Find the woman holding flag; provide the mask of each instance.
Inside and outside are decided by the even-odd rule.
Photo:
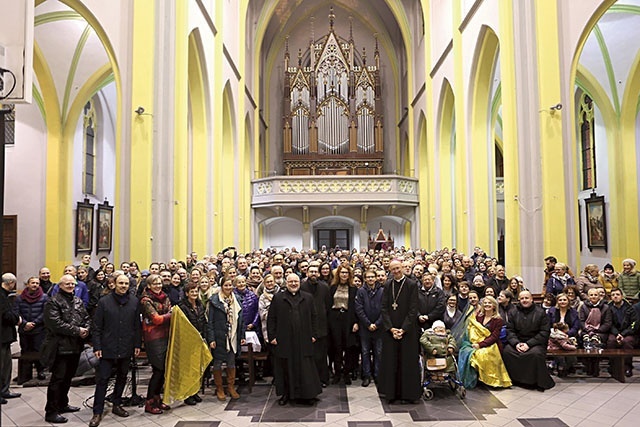
[[[146,351],[149,362],[152,367],[152,375],[149,381],[145,411],[152,414],[162,414],[164,409],[169,411],[170,407],[164,404],[160,397],[163,387],[164,381],[165,361],[169,338],[171,315],[171,304],[167,295],[162,290],[162,280],[158,274],[152,274],[147,279],[147,286],[142,295],[140,302],[143,324],[142,328]]]

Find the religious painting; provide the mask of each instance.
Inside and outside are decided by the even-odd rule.
[[[108,201],[106,201],[102,204],[98,205],[97,226],[97,252],[111,252],[112,244],[112,236],[113,214],[113,206],[109,206]]]
[[[590,250],[596,249],[603,249],[607,252],[607,241],[606,218],[605,201],[604,196],[595,196],[595,193],[592,193],[591,197],[585,200],[586,212],[587,244]]]
[[[75,253],[76,255],[80,253],[89,253],[92,251],[93,235],[93,211],[94,213],[93,205],[87,198],[82,202],[77,202],[76,223],[76,230]]]

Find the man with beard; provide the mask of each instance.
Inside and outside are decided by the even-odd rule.
[[[376,281],[376,276],[373,271],[369,270],[365,272],[365,284],[357,292],[355,303],[356,312],[360,325],[360,330],[362,369],[362,387],[368,387],[372,378],[377,381],[379,373],[382,344],[380,328],[382,327],[381,306],[383,291],[382,285]]]
[[[418,286],[416,281],[404,276],[402,269],[402,263],[398,260],[392,260],[388,266],[393,277],[385,283],[382,301],[382,308],[383,330],[381,367],[379,392],[385,396],[389,403],[393,403],[397,400],[412,402],[418,399],[421,393],[418,357],[419,350],[416,321],[418,312]]]
[[[316,341],[314,345],[314,358],[318,374],[323,387],[326,387],[329,381],[329,370],[327,361],[328,353],[328,313],[331,307],[332,299],[328,284],[322,280],[319,280],[320,275],[318,262],[310,263],[307,272],[307,277],[301,282],[301,291],[312,294],[317,317],[317,330]]]
[[[313,347],[317,337],[317,317],[312,295],[300,291],[300,278],[294,273],[287,275],[286,282],[286,290],[274,295],[269,311],[267,320],[268,334],[274,352],[275,362],[274,372],[275,376],[276,393],[281,397],[278,402],[279,406],[286,405],[290,399],[295,399],[304,404],[312,404],[318,394],[322,392],[321,383],[315,368]]]
[[[96,374],[96,389],[94,397],[93,416],[90,421],[89,427],[97,427],[102,419],[108,382],[114,367],[116,372],[116,379],[111,401],[113,404],[112,413],[120,417],[128,417],[129,413],[123,408],[121,401],[126,382],[130,358],[139,354],[141,346],[141,324],[137,298],[129,292],[130,283],[128,278],[124,273],[115,277],[115,287],[114,291],[100,300],[95,314],[93,338],[94,352],[100,362]]]

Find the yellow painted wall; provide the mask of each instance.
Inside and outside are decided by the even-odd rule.
[[[540,0],[535,2],[536,46],[536,56],[538,63],[538,104],[542,110],[540,114],[539,128],[542,165],[542,208],[544,228],[542,237],[544,248],[544,253],[553,254],[559,259],[568,259],[568,252],[569,244],[567,230],[567,223],[568,219],[566,197],[564,184],[568,178],[565,173],[565,157],[563,152],[562,121],[563,113],[552,114],[545,106],[555,105],[561,98],[561,79],[559,59],[560,52],[559,48],[560,42],[557,27],[548,24],[558,20],[557,9],[557,0]],[[569,206],[576,206],[575,202]]]
[[[516,95],[517,96],[515,76],[515,47],[513,37],[503,37],[500,41],[500,63],[502,111],[502,140],[505,141],[502,147],[504,166],[504,199],[505,221],[505,247],[506,271],[520,271],[521,263],[520,214],[519,204],[515,197],[519,193],[518,152],[517,109]],[[502,34],[513,34],[514,29],[513,16],[513,6],[511,2],[499,2],[499,9]]]
[[[129,185],[131,186],[130,203],[131,213],[129,225],[129,235],[137,237],[130,240],[130,253],[131,259],[150,261],[152,257],[151,237],[152,229],[152,203],[151,199],[152,189],[153,135],[153,115],[137,115],[132,112],[131,135],[131,149],[130,158],[136,159],[135,167],[131,167]],[[134,3],[132,56],[131,93],[132,105],[150,106],[154,105],[154,83],[155,21],[155,0],[139,0]]]
[[[188,72],[189,60],[188,33],[188,13],[187,2],[178,0],[175,4],[175,50],[174,101],[174,130],[173,153],[173,230],[174,234],[173,245],[173,253],[177,256],[184,256],[193,248],[187,248],[188,238],[188,221],[194,218],[189,218],[188,203],[188,186],[190,170],[189,170],[188,147]],[[194,227],[194,235],[197,232]]]
[[[208,115],[206,104],[205,84],[203,78],[203,71],[197,34],[195,29],[189,36],[188,57],[188,78],[191,126],[192,156],[191,161],[193,168],[191,172],[192,182],[192,210],[189,215],[192,226],[192,247],[186,250],[193,250],[199,253],[210,253],[208,242],[209,231],[208,222],[208,200],[210,195],[208,191],[209,159],[207,123]]]
[[[456,216],[456,239],[455,246],[462,252],[466,251],[469,238],[469,226],[467,189],[468,177],[467,163],[468,149],[466,137],[467,116],[465,102],[459,101],[455,103],[456,130],[454,161],[457,187],[455,192],[456,204],[456,212],[452,213]],[[461,2],[454,2],[452,24],[455,28],[453,39],[454,77],[454,93],[456,100],[462,100],[468,99],[463,89],[466,88],[463,63],[467,59],[462,40],[462,35],[456,27],[461,20]]]

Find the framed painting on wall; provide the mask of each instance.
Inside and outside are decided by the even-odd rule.
[[[594,191],[585,202],[587,237],[587,245],[590,250],[597,249],[603,249],[607,252],[607,240],[606,217],[605,200],[604,196],[596,196]]]
[[[83,202],[77,202],[76,223],[76,229],[75,252],[76,256],[80,253],[89,253],[92,251],[93,235],[93,220],[94,204],[90,203],[88,199],[85,198]]]
[[[112,236],[113,214],[113,206],[109,206],[108,200],[103,203],[98,205],[97,213],[97,245],[97,252],[111,252],[112,246]]]

